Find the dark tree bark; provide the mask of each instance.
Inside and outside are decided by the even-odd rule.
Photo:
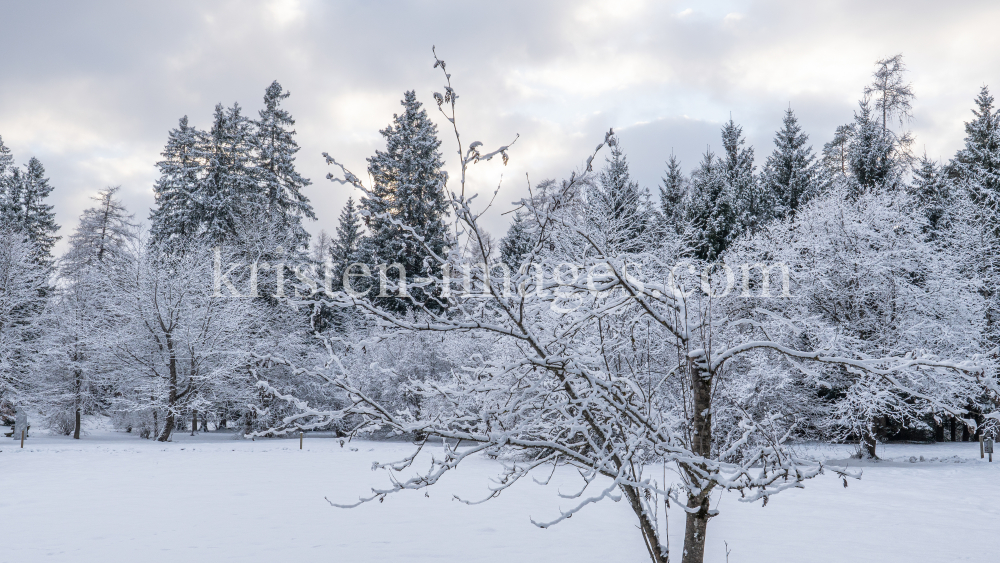
[[[693,421],[692,453],[704,457],[710,457],[712,445],[712,418],[711,411],[712,393],[712,374],[697,367],[693,360],[689,360],[688,368],[691,375],[691,383],[693,403],[692,423]],[[686,513],[685,537],[682,563],[703,563],[707,526],[710,517],[709,504],[712,488],[711,484],[704,482],[698,476],[689,473],[689,478],[703,491],[698,495],[689,497],[687,505],[689,509],[695,509]]]
[[[950,421],[950,437],[952,442],[957,441],[957,426],[955,417],[952,417]]]
[[[944,426],[942,422],[936,422],[935,433],[935,442],[944,442],[945,440],[944,430]]]

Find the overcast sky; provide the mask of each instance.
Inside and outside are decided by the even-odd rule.
[[[384,146],[378,131],[389,123],[405,90],[414,88],[440,126],[445,158],[453,165],[455,144],[433,107],[433,92],[442,90],[442,75],[433,69],[432,44],[447,63],[459,96],[459,122],[465,143],[478,140],[489,146],[508,143],[520,133],[507,168],[496,162],[476,166],[472,188],[491,193],[502,178],[501,204],[523,197],[527,172],[533,181],[569,175],[613,126],[619,133],[635,177],[655,194],[664,161],[673,150],[690,171],[707,145],[719,150],[719,127],[730,116],[743,127],[761,165],[789,103],[818,151],[837,125],[849,122],[876,59],[903,52],[917,97],[912,125],[918,151],[947,160],[961,144],[974,98],[982,84],[1000,86],[1000,3],[907,1],[748,2],[627,1],[601,2],[329,2],[290,0],[263,2],[0,2],[0,135],[22,165],[33,155],[42,161],[55,188],[52,198],[63,238],[56,250],[60,253],[89,197],[106,185],[121,185],[125,202],[141,221],[148,217],[159,152],[181,115],[207,130],[214,104],[238,102],[255,117],[266,87],[276,78],[292,95],[285,104],[297,121],[299,170],[314,181],[306,190],[320,219],[308,228],[332,230],[349,189],[325,180],[324,151],[343,159],[356,174],[366,172],[365,158]],[[501,235],[508,218],[492,214],[487,223]]]

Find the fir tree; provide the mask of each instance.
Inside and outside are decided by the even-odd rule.
[[[859,103],[859,111],[855,113],[854,134],[849,151],[849,164],[852,178],[851,191],[855,196],[861,192],[879,189],[894,189],[899,185],[901,159],[891,135],[885,130],[879,120],[873,117],[869,102],[866,98]]]
[[[515,211],[514,218],[505,235],[500,241],[499,250],[501,262],[508,266],[512,274],[518,272],[524,256],[534,250],[534,241],[529,230],[526,216],[522,213]]]
[[[989,214],[995,218],[1000,209],[1000,111],[993,110],[994,100],[987,87],[983,86],[975,101],[977,107],[972,110],[975,119],[965,123],[966,138],[964,147],[958,151],[949,168],[952,176],[963,183],[969,191],[973,201],[982,208],[989,210]]]
[[[271,221],[279,230],[284,231],[301,247],[306,247],[309,237],[302,225],[302,218],[316,219],[313,208],[301,190],[312,182],[301,176],[295,168],[295,155],[300,149],[294,139],[295,132],[292,128],[295,122],[288,111],[279,107],[281,101],[289,97],[291,93],[283,92],[279,82],[275,81],[267,88],[264,100],[264,109],[260,110],[253,141],[255,145],[260,186],[266,199],[267,213]]]
[[[951,199],[951,189],[949,181],[938,165],[925,154],[913,169],[913,179],[909,189],[915,196],[920,205],[927,220],[927,226],[925,230],[932,239],[941,227]]]
[[[710,150],[706,150],[698,169],[692,175],[691,204],[688,208],[688,221],[693,229],[695,256],[701,260],[716,260],[724,252],[736,231],[738,218],[729,184],[727,180],[727,169],[724,161],[718,160]]]
[[[647,208],[645,195],[637,183],[631,179],[626,157],[616,136],[612,136],[609,142],[611,157],[606,159],[606,165],[599,175],[597,187],[594,191],[589,211],[594,222],[599,225],[605,236],[611,252],[638,252],[644,248],[643,238],[651,222],[650,214]]]
[[[167,144],[161,154],[164,159],[156,164],[161,176],[154,186],[155,206],[150,215],[150,238],[157,243],[163,243],[177,237],[186,238],[200,233],[203,212],[200,191],[205,172],[204,133],[189,125],[187,115],[179,120],[179,126],[169,132]]]
[[[15,168],[8,187],[8,203],[5,215],[15,229],[25,234],[31,242],[37,246],[42,261],[47,262],[51,261],[51,249],[59,237],[54,235],[60,228],[55,222],[54,207],[45,203],[53,188],[46,177],[44,167],[38,159],[31,157],[23,173]]]
[[[204,151],[207,161],[204,179],[198,190],[198,202],[201,207],[199,217],[201,224],[200,233],[213,243],[218,244],[235,239],[242,227],[265,222],[267,216],[266,201],[256,185],[256,172],[253,152],[253,140],[252,122],[242,115],[240,106],[235,104],[227,110],[219,103],[214,110],[213,126],[208,135]]]
[[[675,229],[684,216],[684,203],[687,193],[687,181],[682,171],[680,162],[672,152],[667,162],[667,167],[659,189],[660,197],[660,209],[662,216],[668,225],[673,225]]]
[[[752,147],[744,147],[745,143],[741,128],[731,119],[722,128],[722,139],[726,158],[720,163],[731,197],[737,219],[731,238],[735,238],[745,232],[754,230],[768,219],[769,203],[765,200],[754,172],[754,151]]]
[[[373,180],[372,190],[360,202],[361,214],[370,234],[370,250],[373,261],[378,264],[402,263],[408,276],[426,276],[427,267],[431,265],[425,245],[436,253],[441,253],[448,236],[445,220],[448,208],[445,192],[446,175],[439,150],[440,142],[437,138],[437,129],[412,91],[407,91],[401,103],[405,110],[400,114],[394,115],[392,124],[380,131],[386,142],[386,148],[368,159],[368,170]],[[409,294],[418,302],[429,304],[427,292],[418,287],[413,287]],[[407,307],[403,301],[393,298],[386,304],[396,309]],[[389,279],[396,279],[396,268],[388,271]]]
[[[331,244],[331,252],[334,263],[348,264],[354,261],[357,255],[362,235],[362,222],[352,197],[349,197],[341,212],[336,230],[336,237]]]
[[[772,214],[778,218],[793,217],[797,209],[820,191],[820,174],[817,168],[811,146],[807,146],[808,136],[803,133],[791,108],[785,111],[782,129],[775,134],[775,149],[766,161],[761,177],[762,189],[773,203]]]
[[[14,160],[9,148],[5,146],[0,136],[0,211],[2,211],[6,197],[8,184],[10,180],[11,171],[14,166]]]

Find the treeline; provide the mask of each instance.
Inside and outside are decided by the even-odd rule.
[[[245,436],[288,426],[302,415],[302,405],[282,399],[294,395],[314,413],[345,404],[346,393],[287,367],[327,361],[320,335],[364,391],[394,408],[417,413],[438,407],[410,383],[448,380],[474,357],[499,362],[511,355],[510,345],[459,333],[403,335],[383,340],[379,316],[331,304],[297,278],[298,268],[329,269],[330,290],[340,291],[346,264],[370,264],[372,277],[354,281],[383,311],[416,319],[467,315],[471,306],[433,284],[410,284],[406,294],[377,295],[380,264],[403,264],[408,277],[437,277],[446,256],[456,270],[483,262],[517,271],[529,257],[583,264],[592,256],[537,212],[551,201],[586,218],[593,239],[611,255],[703,264],[787,263],[791,268],[790,299],[731,299],[718,307],[809,320],[800,345],[863,356],[893,356],[927,350],[945,357],[971,358],[992,348],[997,340],[997,199],[1000,188],[1000,116],[986,86],[976,99],[963,148],[946,163],[913,154],[914,137],[907,129],[914,97],[900,56],[879,61],[851,122],[837,128],[831,141],[815,152],[789,107],[762,168],[732,118],[722,128],[719,154],[708,150],[689,175],[671,154],[656,198],[631,178],[624,146],[613,135],[603,169],[570,182],[549,180],[532,187],[531,203],[513,210],[511,227],[501,239],[458,231],[436,127],[412,91],[404,94],[401,111],[381,133],[387,146],[367,160],[372,186],[346,203],[332,238],[323,233],[311,244],[302,222],[317,217],[302,190],[311,183],[295,169],[294,119],[280,105],[289,94],[272,83],[256,120],[244,115],[240,105],[217,106],[209,129],[202,130],[182,118],[164,147],[148,230],[141,230],[110,187],[97,195],[58,261],[51,255],[56,229],[43,167],[35,158],[20,169],[0,142],[0,277],[0,410],[9,419],[17,406],[29,408],[57,430],[80,437],[82,414],[109,414],[121,429],[166,441],[175,430],[237,428]],[[783,411],[797,417],[797,436],[858,441],[871,456],[878,441],[893,438],[962,440],[982,432],[995,406],[991,393],[927,380],[905,393],[878,378],[844,369],[809,375],[790,364],[735,363],[726,368],[734,403],[749,412]],[[611,373],[635,369],[639,351],[669,356],[652,332],[630,335],[630,348],[607,351],[604,369]],[[367,428],[363,420],[302,418],[300,427]],[[400,289],[396,270],[384,271],[388,287]],[[963,406],[961,417],[927,396]],[[763,279],[751,282],[759,294]],[[245,298],[234,298],[229,283]]]

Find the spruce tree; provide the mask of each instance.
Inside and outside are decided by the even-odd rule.
[[[775,134],[775,149],[768,158],[762,171],[761,178],[762,189],[773,203],[772,214],[777,218],[794,217],[797,209],[821,190],[820,175],[811,146],[807,146],[808,136],[803,133],[791,108],[785,111],[782,129]]]
[[[10,180],[11,171],[14,166],[14,160],[10,149],[4,145],[2,137],[0,137],[0,210],[3,210],[4,201],[6,201],[7,187]]]
[[[993,110],[994,100],[987,87],[983,86],[975,101],[977,107],[972,110],[975,119],[965,123],[966,138],[964,147],[958,151],[949,168],[954,178],[966,186],[974,202],[982,208],[989,210],[989,214],[995,218],[1000,208],[1000,111]]]
[[[890,133],[886,132],[881,123],[872,113],[869,102],[866,98],[859,103],[859,111],[855,113],[854,134],[849,151],[849,164],[851,175],[851,193],[855,196],[862,192],[880,189],[894,189],[898,186],[901,174],[899,168],[903,160],[900,155]]]
[[[913,169],[913,179],[909,187],[910,191],[916,196],[916,200],[919,204],[927,221],[927,226],[925,230],[931,239],[943,226],[944,218],[948,208],[951,196],[951,188],[949,180],[938,165],[925,154]]]
[[[331,250],[332,258],[335,263],[346,265],[356,260],[362,233],[362,222],[352,197],[349,197],[341,212],[336,230],[336,237],[331,244]]]
[[[370,234],[369,246],[374,264],[402,263],[407,276],[426,276],[428,266],[432,267],[425,245],[438,254],[442,252],[448,237],[446,218],[449,203],[445,195],[446,175],[439,150],[441,142],[437,139],[437,129],[412,91],[407,91],[401,104],[404,108],[403,113],[394,115],[392,123],[380,132],[386,141],[386,148],[368,159],[368,170],[373,180],[371,191],[360,202],[361,214]],[[407,288],[415,300],[433,307],[429,294],[420,287]],[[406,308],[408,302],[393,298],[384,301],[386,306],[396,309]],[[396,280],[396,268],[388,271],[389,279]]]
[[[204,151],[207,161],[204,179],[198,190],[198,200],[201,205],[199,216],[202,234],[213,244],[221,244],[236,239],[241,228],[266,221],[267,216],[266,201],[256,185],[256,171],[253,152],[253,133],[251,121],[242,115],[240,105],[235,104],[227,110],[220,103],[216,106],[213,119],[213,126],[208,135]]]
[[[12,176],[9,189],[7,214],[14,228],[25,234],[31,242],[37,246],[42,262],[51,262],[51,250],[58,238],[55,234],[59,228],[55,221],[55,217],[52,206],[45,203],[53,189],[45,175],[44,167],[38,159],[31,157],[23,173],[16,169]]]
[[[161,174],[154,186],[155,205],[150,214],[150,232],[152,240],[157,243],[164,243],[177,237],[186,238],[200,233],[203,209],[199,192],[205,174],[204,133],[189,125],[188,119],[185,115],[179,121],[179,126],[168,133],[168,141],[162,153],[163,160],[156,164]]]
[[[513,220],[506,233],[500,242],[499,250],[501,262],[508,266],[512,274],[517,273],[520,267],[524,256],[534,250],[534,243],[525,214],[519,212],[515,212]]]
[[[765,200],[754,172],[754,151],[752,147],[745,147],[745,139],[742,134],[742,128],[736,125],[732,118],[723,126],[722,135],[725,157],[721,164],[726,183],[730,192],[736,216],[736,222],[731,238],[735,238],[745,232],[754,230],[768,219],[770,202]]]
[[[662,216],[666,223],[676,229],[684,216],[684,203],[687,193],[687,181],[682,171],[680,162],[672,152],[667,162],[667,168],[664,175],[661,179],[661,185],[659,189],[660,197],[660,209]]]
[[[592,192],[591,205],[588,210],[593,221],[598,225],[605,236],[610,252],[640,252],[645,246],[643,238],[651,222],[652,218],[646,204],[647,198],[637,183],[631,179],[626,157],[616,136],[612,136],[609,142],[611,157],[606,159],[606,165],[598,176],[598,185]]]
[[[737,231],[738,218],[731,191],[727,179],[728,172],[725,161],[716,158],[710,150],[706,150],[698,169],[693,172],[692,177],[691,203],[688,208],[687,219],[692,228],[695,257],[704,260],[714,260],[720,257]]]
[[[259,112],[259,120],[254,122],[255,128],[253,140],[256,151],[256,165],[261,189],[266,200],[267,216],[279,232],[284,232],[301,248],[307,247],[309,236],[302,225],[302,218],[316,219],[313,208],[301,190],[312,182],[301,176],[295,168],[295,154],[300,150],[294,138],[294,120],[288,111],[279,107],[281,101],[289,97],[290,93],[284,92],[279,82],[275,81],[266,90],[263,109]]]

